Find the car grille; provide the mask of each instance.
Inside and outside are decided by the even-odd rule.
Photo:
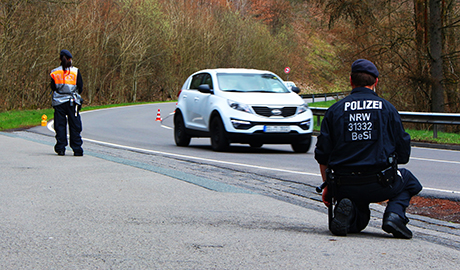
[[[287,117],[295,115],[297,108],[298,107],[290,107],[276,108],[272,108],[264,106],[253,106],[254,111],[259,115],[266,116],[264,117],[278,116]],[[281,114],[275,115],[277,114],[273,114],[273,110],[276,110],[274,109],[279,109],[281,112]]]

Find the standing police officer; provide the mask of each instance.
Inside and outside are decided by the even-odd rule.
[[[65,155],[65,151],[67,144],[67,120],[69,125],[70,141],[70,146],[73,150],[75,156],[83,156],[82,139],[80,134],[82,130],[82,125],[79,112],[82,103],[82,99],[80,95],[83,89],[83,81],[78,68],[72,66],[72,54],[67,50],[62,50],[60,53],[61,66],[57,67],[50,72],[51,80],[50,86],[52,90],[52,105],[54,109],[54,127],[56,134],[55,152],[59,155]]]
[[[349,233],[356,233],[362,231],[367,225],[370,219],[369,203],[389,200],[383,218],[382,229],[395,237],[408,239],[412,238],[412,233],[407,227],[408,219],[405,214],[406,209],[410,202],[411,197],[419,193],[422,188],[421,184],[411,172],[405,169],[398,169],[396,164],[404,164],[409,161],[410,153],[410,135],[404,130],[399,113],[392,104],[375,94],[375,88],[378,82],[379,72],[373,63],[364,59],[358,59],[352,65],[350,80],[353,89],[350,95],[337,102],[327,110],[321,125],[321,131],[318,137],[315,152],[315,158],[319,164],[323,180],[333,184],[327,186],[323,192],[323,202],[329,207],[331,203],[331,194],[338,203],[335,208],[333,217],[330,221],[329,228],[334,235],[345,236]],[[328,181],[333,178],[333,182]]]

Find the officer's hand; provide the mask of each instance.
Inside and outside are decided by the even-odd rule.
[[[328,207],[331,205],[332,199],[329,194],[328,192],[328,188],[327,186],[323,189],[322,196],[322,200],[324,204],[325,204],[327,208]]]

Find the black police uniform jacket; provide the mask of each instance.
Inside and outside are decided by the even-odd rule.
[[[372,90],[364,87],[359,87],[352,90],[351,94],[333,105],[328,109],[322,122],[320,134],[317,139],[315,158],[319,164],[325,165],[337,172],[376,172],[389,166],[388,157],[396,152],[398,164],[404,164],[409,161],[410,151],[410,135],[404,130],[399,113],[391,103],[380,97]]]

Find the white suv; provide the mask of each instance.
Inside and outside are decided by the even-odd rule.
[[[281,79],[273,72],[248,69],[209,69],[194,73],[186,80],[179,94],[177,106],[174,117],[174,134],[176,145],[181,146],[188,146],[192,137],[210,137],[213,150],[218,151],[226,151],[231,143],[246,143],[253,147],[260,147],[264,144],[290,144],[295,152],[304,153],[309,150],[311,143],[311,136],[313,129],[313,115],[307,105],[298,94],[299,90],[296,86],[292,91],[288,90]]]

